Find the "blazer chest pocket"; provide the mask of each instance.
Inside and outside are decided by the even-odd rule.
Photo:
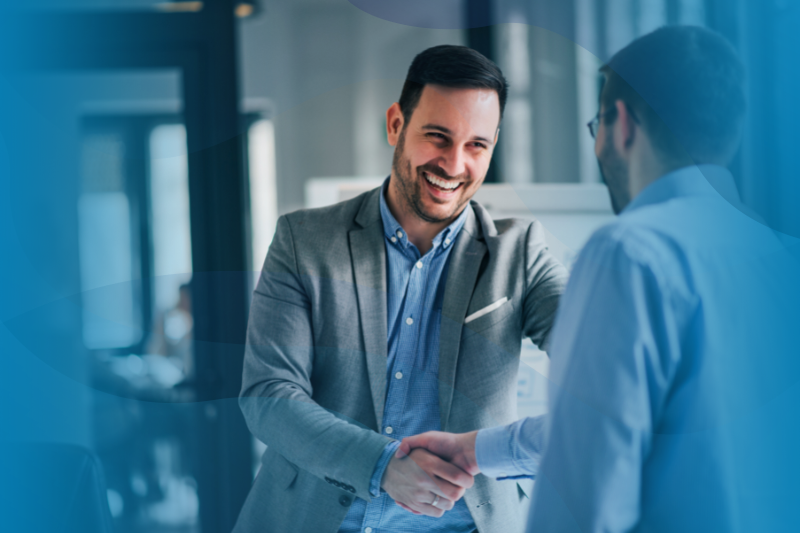
[[[482,331],[500,322],[512,314],[514,310],[514,306],[513,301],[505,298],[486,305],[467,315],[464,322],[464,329],[469,331],[476,332]]]

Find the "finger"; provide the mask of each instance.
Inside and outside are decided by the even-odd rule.
[[[416,494],[414,503],[416,506],[427,505],[441,509],[445,511],[452,509],[455,503],[454,501],[433,492],[424,492]]]
[[[417,501],[407,504],[396,501],[397,504],[415,514],[436,517],[440,517],[444,514],[444,510],[437,507],[432,506],[429,502]],[[426,492],[427,496],[431,496],[431,492]]]
[[[455,502],[449,499],[440,496],[439,500],[436,503],[435,507],[447,511],[451,510],[454,506]]]
[[[405,510],[412,513],[416,515],[420,515],[421,513],[398,501],[395,503]]]
[[[397,458],[402,458],[401,452],[405,455],[410,454],[413,449],[418,448],[425,448],[427,439],[424,434],[420,434],[415,436],[407,437],[402,440],[400,446],[396,453]]]
[[[431,491],[419,492],[414,495],[411,504],[417,509],[425,511],[426,506],[437,508],[443,511],[450,511],[454,506],[456,500],[452,500],[437,493],[435,488]]]
[[[445,499],[454,501],[458,501],[464,495],[465,489],[450,483],[437,477],[433,481],[433,487],[428,488],[430,491],[440,496],[440,500]]]
[[[453,464],[437,458],[431,462],[433,467],[432,471],[435,475],[442,479],[447,481],[452,484],[465,489],[473,487],[474,481],[474,477]]]
[[[423,515],[439,518],[444,514],[445,510],[433,506],[427,503],[418,503],[417,507]]]
[[[414,462],[420,467],[425,477],[425,482],[421,484],[421,488],[439,495],[453,501],[457,501],[464,495],[465,487],[453,484],[445,478],[460,479],[460,476],[467,476],[467,479],[461,479],[462,483],[468,486],[472,486],[472,477],[453,465],[424,450],[415,450],[414,454],[410,456]],[[420,501],[425,502],[424,498]]]
[[[396,451],[395,457],[401,459],[405,457],[410,454],[411,448],[409,444],[405,442],[405,438],[400,444],[400,445]]]

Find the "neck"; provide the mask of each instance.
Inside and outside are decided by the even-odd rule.
[[[449,225],[451,221],[435,222],[429,222],[422,219],[416,214],[406,200],[401,195],[396,186],[397,180],[392,172],[392,174],[386,196],[387,207],[406,233],[410,242],[415,245],[422,255],[428,252],[432,247],[435,236]]]
[[[687,165],[684,163],[680,163],[676,161],[668,162],[663,161],[654,150],[648,139],[641,135],[643,143],[640,143],[640,148],[635,155],[632,156],[630,161],[629,172],[630,179],[629,183],[631,199],[635,198],[644,189],[649,185],[661,177],[673,171]]]

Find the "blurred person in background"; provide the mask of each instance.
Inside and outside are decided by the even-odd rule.
[[[193,374],[193,351],[192,347],[193,337],[193,322],[191,296],[191,282],[180,284],[178,292],[178,300],[172,308],[159,315],[154,322],[153,332],[148,344],[148,353],[162,355],[168,358],[183,374],[187,378],[191,378]]]

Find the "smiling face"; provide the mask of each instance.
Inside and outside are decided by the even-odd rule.
[[[405,123],[398,104],[394,104],[387,113],[389,141],[395,148],[389,196],[402,212],[430,224],[446,225],[457,217],[482,183],[489,167],[497,136],[500,115],[499,100],[496,92],[489,89],[456,89],[426,85],[409,122]]]

